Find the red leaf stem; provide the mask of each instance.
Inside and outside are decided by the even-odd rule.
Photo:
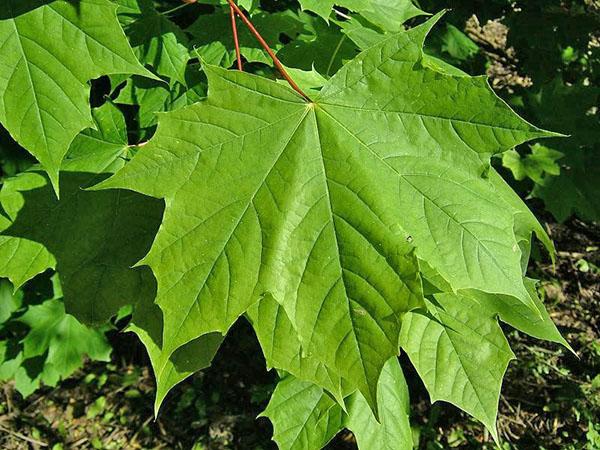
[[[233,7],[230,2],[230,13],[232,30],[234,41],[236,54],[237,64],[238,70],[243,71],[243,65],[241,55],[237,26],[236,19],[236,13]]]
[[[280,73],[290,86],[305,99],[311,103],[311,99],[300,88],[294,81],[287,72],[280,61],[261,35],[248,18],[244,14],[241,10],[235,3],[233,0],[227,0],[230,6],[248,28],[271,58],[274,64]]]

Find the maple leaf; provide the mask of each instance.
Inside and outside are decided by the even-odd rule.
[[[69,376],[82,365],[84,356],[100,361],[110,361],[111,348],[104,335],[106,329],[94,330],[79,323],[76,318],[66,313],[61,297],[62,293],[56,275],[52,279],[54,290],[54,296],[38,304],[32,304],[21,291],[17,291],[19,301],[14,306],[13,317],[3,323],[4,333],[0,348],[0,380],[14,379],[16,389],[24,396],[28,396],[42,384],[55,387],[60,380]],[[8,330],[15,329],[16,322],[21,323],[17,329],[23,329],[23,324],[30,329],[25,333],[12,333]]]
[[[337,5],[357,13],[384,31],[397,32],[403,30],[403,25],[407,20],[425,13],[415,6],[411,0],[307,0],[300,0],[301,9],[313,11],[327,21],[334,6]]]
[[[162,205],[160,201],[128,191],[93,192],[82,189],[99,181],[123,165],[128,150],[124,117],[114,105],[107,104],[93,112],[97,130],[86,130],[75,139],[61,173],[63,196],[57,199],[45,175],[36,167],[5,182],[0,193],[0,200],[10,219],[0,217],[0,226],[4,228],[0,237],[0,256],[6,257],[0,264],[0,273],[19,283],[51,267],[57,269],[60,274],[67,311],[85,323],[102,323],[116,313],[122,305],[136,303],[138,298],[146,296],[153,298],[155,288],[152,275],[147,268],[131,269],[132,265],[148,250],[162,216]]]
[[[515,215],[488,177],[490,156],[533,138],[552,135],[522,120],[492,92],[484,78],[448,75],[422,66],[422,45],[436,18],[406,32],[391,35],[344,66],[311,102],[273,81],[206,65],[210,91],[207,100],[161,117],[157,134],[121,171],[95,188],[126,188],[167,200],[163,224],[148,255],[139,264],[150,265],[158,281],[157,303],[164,313],[163,351],[172,351],[203,334],[226,331],[251,304],[268,294],[284,307],[305,352],[341,376],[374,406],[377,380],[386,361],[397,354],[402,314],[423,305],[417,257],[432,266],[455,291],[474,290],[513,297],[535,309],[521,274],[521,250],[515,232]]]
[[[0,108],[0,121],[16,140],[37,158],[49,175],[55,189],[58,193],[58,174],[61,163],[72,141],[81,130],[93,126],[89,105],[89,80],[108,74],[125,73],[155,77],[138,63],[117,20],[115,4],[108,0],[79,0],[75,2],[64,0],[5,0],[0,7]]]
[[[514,357],[505,337],[494,316],[465,296],[457,297],[451,294],[436,295],[428,304],[427,312],[410,312],[405,318],[401,339],[402,345],[425,384],[432,400],[446,400],[456,405],[478,419],[488,427],[497,441],[498,437],[495,424],[502,380],[508,364]]]
[[[354,394],[349,398],[347,412],[317,385],[299,380],[291,376],[284,377],[278,384],[265,411],[261,415],[270,419],[274,428],[274,440],[280,448],[290,450],[310,450],[323,448],[344,427],[352,431],[361,450],[413,450],[413,441],[409,418],[409,397],[408,388],[397,358],[392,358],[385,365],[379,380],[379,420],[376,419],[368,404],[360,394]]]
[[[118,0],[118,15],[136,55],[142,63],[152,66],[158,74],[179,82],[185,85],[185,73],[187,64],[190,57],[188,47],[188,41],[184,32],[176,25],[155,9],[152,0]]]

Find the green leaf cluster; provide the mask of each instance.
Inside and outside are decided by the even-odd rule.
[[[12,285],[6,280],[0,281],[0,323],[0,381],[14,380],[16,390],[27,397],[41,385],[54,386],[62,379],[66,378],[82,366],[84,357],[99,361],[109,361],[112,350],[104,334],[105,329],[92,329],[82,324],[72,315],[66,313],[58,278],[56,274],[52,280],[54,284],[54,293],[50,298],[40,299],[38,294],[19,290],[13,291]]]

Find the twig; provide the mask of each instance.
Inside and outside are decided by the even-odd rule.
[[[335,13],[336,14],[343,18],[347,20],[351,20],[352,18],[348,15],[342,12],[335,8],[333,8],[333,10]]]
[[[9,414],[11,413],[13,408],[12,399],[12,392],[10,392],[10,388],[8,384],[3,385],[3,389]]]
[[[0,425],[0,430],[1,430],[17,438],[38,446],[45,447],[49,446],[48,445],[48,444],[44,442],[30,438],[20,433],[16,432],[4,427],[4,426]]]
[[[89,438],[88,437],[84,437],[71,444],[72,447],[70,448],[78,448],[89,440]]]
[[[229,4],[255,37],[263,48],[269,55],[279,72],[292,88],[306,100],[312,102],[310,98],[306,95],[294,81],[287,72],[280,61],[266,42],[262,36],[233,0],[227,0]]]
[[[231,24],[236,53],[237,65],[239,71],[243,71],[243,67],[240,48],[238,32],[237,27],[236,17],[236,13],[232,5],[230,3],[230,10]]]
[[[347,35],[343,34],[331,56],[328,66],[327,65],[326,75],[329,76],[335,60],[341,48],[347,37]]]
[[[196,1],[184,1],[184,3],[173,8],[169,10],[162,12],[162,14],[167,15],[169,15],[189,5],[196,3]]]
[[[153,418],[153,415],[152,415],[148,417],[138,429],[133,436],[130,441],[130,443],[135,442],[138,436],[145,426],[146,426],[150,423]]]

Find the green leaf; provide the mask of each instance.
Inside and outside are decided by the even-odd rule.
[[[309,10],[314,12],[326,20],[328,20],[334,5],[340,6],[356,12],[369,21],[383,30],[391,32],[403,31],[403,25],[407,20],[425,13],[415,6],[411,0],[304,0],[300,0],[300,4],[304,10]]]
[[[255,302],[268,294],[283,306],[305,351],[362,393],[370,404],[375,405],[377,380],[386,361],[397,354],[401,315],[423,304],[416,256],[428,262],[456,291],[471,289],[512,296],[535,309],[523,282],[513,210],[497,194],[494,184],[487,178],[490,156],[533,138],[550,135],[525,122],[495,96],[483,78],[449,76],[422,66],[422,43],[434,22],[389,37],[348,63],[325,86],[313,102],[308,102],[291,90],[275,82],[244,73],[206,66],[210,92],[206,101],[162,116],[156,136],[116,175],[98,188],[121,187],[167,200],[164,221],[149,254],[139,263],[149,265],[158,280],[157,303],[164,314],[164,350],[172,351],[205,333],[224,332]]]
[[[315,13],[324,19],[328,20],[331,14],[333,6],[337,3],[333,0],[300,0],[300,4],[303,10],[311,11]]]
[[[20,308],[23,300],[23,292],[19,290],[15,291],[11,283],[4,279],[0,279],[0,327],[2,327],[6,321],[10,318],[12,314]]]
[[[561,171],[559,176],[545,178],[544,183],[534,186],[533,196],[543,199],[546,208],[558,221],[563,222],[574,214],[587,221],[600,221],[600,207],[598,203],[598,198],[600,182],[600,144],[595,147],[588,149],[568,149],[562,146],[557,146],[557,151],[565,153],[565,157],[560,160],[561,166]]]
[[[141,130],[140,137],[143,139],[152,134],[152,132],[157,123],[157,113],[167,111],[175,110],[188,104],[186,96],[182,94],[182,85],[178,83],[170,89],[165,84],[135,76],[127,80],[124,87],[120,90],[118,95],[114,102],[122,105],[134,105],[139,107],[136,114],[137,123]]]
[[[119,7],[118,11],[119,17],[124,26],[124,30],[137,57],[144,64],[152,66],[160,76],[164,76],[172,80],[185,84],[185,71],[189,59],[188,40],[184,32],[164,15],[157,12],[151,0],[118,0]]]
[[[40,363],[39,359],[24,361],[22,347],[14,340],[4,340],[0,342],[0,381],[14,380],[16,390],[24,397],[31,395],[40,385],[44,376],[44,371],[43,362]],[[49,384],[54,384],[58,377],[52,377]],[[47,368],[51,371],[51,367]]]
[[[186,344],[170,355],[162,351],[163,318],[160,308],[152,302],[152,297],[145,298],[136,304],[132,321],[127,330],[135,333],[146,347],[154,372],[157,385],[154,408],[156,416],[163,401],[170,389],[194,373],[209,366],[223,340],[223,336],[217,333],[204,335]]]
[[[432,401],[444,400],[457,406],[484,423],[497,441],[496,418],[502,380],[509,362],[514,356],[498,323],[494,314],[487,311],[469,297],[450,294],[437,294],[427,305],[427,312],[411,312],[406,315],[403,324],[401,340],[403,348],[408,355],[428,390]]]
[[[467,35],[462,31],[448,22],[445,27],[433,36],[427,47],[427,51],[452,63],[459,65],[473,58],[479,53],[480,49],[478,45]]]
[[[16,289],[20,288],[24,283],[38,274],[48,269],[55,267],[56,263],[54,258],[41,244],[23,239],[17,239],[5,236],[0,236],[0,276],[9,279]],[[0,192],[0,230],[4,230],[10,226],[9,212],[18,210],[22,205],[22,201],[10,195],[6,195],[8,189],[4,186]],[[3,184],[21,185],[28,189],[34,180],[23,180],[9,177]],[[39,188],[45,184],[44,180],[37,180]],[[7,138],[5,142],[9,145],[16,145]]]
[[[135,304],[137,299],[149,295],[152,299],[154,283],[150,271],[143,268],[131,269],[132,265],[144,255],[151,243],[162,217],[162,205],[160,201],[127,191],[90,192],[82,189],[102,179],[122,165],[129,150],[126,144],[124,118],[115,106],[107,104],[93,112],[98,131],[90,130],[82,133],[75,139],[61,174],[63,197],[58,201],[44,175],[36,168],[4,183],[0,197],[4,208],[12,219],[10,226],[3,231],[8,246],[16,249],[14,255],[18,278],[35,275],[34,270],[28,268],[25,276],[19,263],[31,256],[41,255],[32,260],[37,271],[45,270],[54,259],[62,283],[67,311],[86,323],[102,323],[116,313],[124,304]]]
[[[379,420],[376,419],[369,405],[359,393],[350,396],[347,413],[318,386],[289,376],[279,382],[266,409],[261,415],[270,419],[274,428],[274,440],[282,450],[313,450],[322,448],[343,428],[349,428],[354,434],[360,450],[411,450],[413,446],[409,417],[410,410],[408,388],[397,358],[393,357],[385,365],[378,383]]]
[[[403,24],[408,20],[417,16],[427,14],[415,6],[411,0],[343,0],[340,4],[351,10],[355,11],[367,20],[381,29],[386,32],[399,32],[404,30]]]
[[[0,9],[0,121],[17,141],[37,158],[49,175],[55,189],[58,193],[58,174],[61,163],[73,139],[82,129],[94,126],[89,108],[89,90],[88,81],[106,74],[125,73],[154,76],[140,65],[133,53],[117,20],[114,3],[108,0],[79,0],[75,2],[64,0],[45,1],[39,0],[6,0]]]
[[[522,157],[519,153],[514,150],[504,153],[502,161],[504,167],[510,169],[515,179],[520,181],[529,178],[538,184],[544,184],[546,176],[556,176],[560,174],[560,165],[556,162],[565,156],[560,152],[539,144],[536,144],[531,147],[531,152]]]
[[[0,276],[8,278],[13,285],[17,288],[21,287],[24,283],[38,274],[57,265],[53,256],[39,243],[23,239],[17,239],[6,236],[0,236]],[[0,227],[5,229],[9,226],[11,222],[0,216]],[[2,202],[4,205],[4,198]]]
[[[292,376],[288,376],[279,382],[266,409],[260,416],[269,418],[273,425],[274,431],[273,439],[281,450],[314,450],[323,448],[343,427],[344,413],[341,407],[319,387],[311,383],[298,380]]]
[[[81,324],[72,316],[65,313],[64,304],[58,299],[51,299],[39,305],[32,306],[19,318],[20,322],[28,325],[31,329],[22,342],[24,346],[23,354],[25,359],[43,355],[47,350],[46,364],[51,364],[56,371],[63,377],[67,377],[75,370],[81,366],[83,356],[87,355],[94,360],[109,361],[112,349],[101,332],[89,328]]]
[[[352,431],[361,450],[410,450],[414,449],[410,421],[410,406],[408,386],[397,358],[392,358],[385,365],[378,383],[379,421],[375,418],[368,404],[360,394],[355,394],[351,399],[345,426]]]
[[[303,29],[301,34],[278,51],[277,56],[288,66],[308,71],[314,69],[320,73],[329,76],[336,72],[347,61],[356,56],[357,52],[355,45],[346,38],[339,26],[334,23],[328,24],[318,18],[307,13],[300,13],[298,17],[302,21]]]
[[[537,311],[533,311],[511,297],[503,296],[495,296],[479,293],[473,293],[471,299],[477,301],[481,307],[487,310],[490,314],[497,315],[502,321],[523,332],[538,339],[558,343],[573,351],[571,347],[568,343],[562,336],[546,310],[536,290],[536,281],[526,277],[525,283],[530,295],[534,300],[537,307]]]

